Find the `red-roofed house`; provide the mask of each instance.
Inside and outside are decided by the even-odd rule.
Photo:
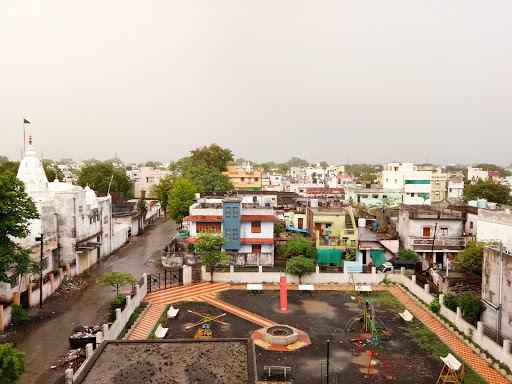
[[[189,226],[190,236],[185,242],[190,244],[197,243],[197,236],[202,232],[210,231],[223,234],[229,240],[223,248],[232,255],[231,262],[236,265],[273,265],[274,255],[274,223],[280,219],[273,212],[273,208],[252,203],[242,203],[242,197],[230,197],[222,199],[205,199],[192,205],[189,210],[190,215],[183,220]]]

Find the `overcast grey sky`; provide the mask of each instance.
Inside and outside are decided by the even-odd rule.
[[[512,115],[512,2],[508,0],[389,0],[345,1],[341,0],[175,1],[108,1],[0,0],[0,154],[16,160],[21,156],[23,116],[32,122],[26,129],[33,134],[36,150],[47,158],[112,158],[115,152],[125,161],[176,160],[188,154],[190,149],[215,142],[234,151],[236,156],[259,161],[284,161],[294,156],[337,163],[377,162],[392,160],[447,163],[493,162],[507,165],[511,163]]]

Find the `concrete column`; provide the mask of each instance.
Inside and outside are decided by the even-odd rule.
[[[260,264],[258,267],[258,273],[261,274],[262,274],[263,270],[262,272],[262,267]]]
[[[29,307],[33,306],[32,305],[32,285],[28,284],[27,287],[28,293],[28,297]]]
[[[391,274],[394,274],[394,266],[392,266],[391,269]]]
[[[62,285],[64,275],[63,273],[63,269],[61,268],[59,268],[59,274],[60,282]]]
[[[429,294],[430,292],[430,288],[429,284],[425,284],[424,287],[424,289],[425,293]]]
[[[131,305],[131,296],[127,296],[126,299],[126,308],[130,309]]]
[[[318,265],[316,265],[316,269],[315,273],[318,274],[320,273],[320,270]]]
[[[19,297],[18,292],[13,292],[13,304],[15,305],[19,305],[20,301],[19,302]]]
[[[405,273],[405,267],[401,267],[400,271],[401,275],[404,275]]]
[[[192,284],[192,267],[188,266],[189,265],[184,265],[182,269],[183,275],[183,285],[188,285]]]
[[[444,300],[445,296],[444,294],[440,294],[438,299],[440,304],[442,305],[440,306],[444,306]]]
[[[140,288],[138,284],[135,286],[135,293],[136,297],[139,297],[140,292]]]
[[[105,339],[107,338],[108,334],[108,328],[109,330],[108,324],[103,324],[102,329],[103,327],[103,335]]]
[[[49,274],[51,290],[51,294],[55,293],[54,292],[54,275],[51,271]]]
[[[457,320],[462,318],[461,311],[460,307],[458,307],[457,306],[456,311]]]
[[[416,276],[414,275],[413,274],[411,280],[414,285],[416,282]]]
[[[73,383],[73,370],[72,368],[68,368],[67,370],[66,368],[65,375],[66,383]]]
[[[100,331],[95,334],[96,336],[96,340],[97,346],[103,342],[103,333]]]
[[[147,292],[147,275],[145,272],[143,275],[143,286],[142,284],[141,289],[144,289],[144,292]]]
[[[376,273],[376,267],[373,266],[372,269],[372,275],[375,275]]]
[[[120,319],[121,315],[121,310],[122,309],[118,308],[115,310],[116,316],[116,320],[119,319]]]
[[[483,323],[480,321],[478,321],[477,324],[477,328],[476,332],[479,338],[480,339],[483,335]]]
[[[70,264],[68,263],[67,262],[66,267],[67,274],[69,278],[71,277]]]
[[[3,305],[0,304],[0,332],[3,332],[4,330],[4,318]]]
[[[343,269],[343,271],[344,275],[348,275],[348,269],[344,264]]]
[[[511,341],[504,339],[503,342],[503,352],[504,356],[509,356],[511,355],[510,350]]]
[[[90,358],[92,356],[94,348],[93,350],[93,343],[89,343],[87,344],[86,345],[86,358]]]
[[[232,264],[230,264],[230,279],[231,283],[233,283],[234,277],[234,265]]]

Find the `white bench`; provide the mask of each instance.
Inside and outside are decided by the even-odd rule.
[[[155,332],[155,338],[160,339],[164,338],[169,328],[163,328],[161,324],[159,324],[159,325]]]
[[[451,369],[455,371],[458,371],[461,367],[462,364],[450,353],[445,357],[441,357],[441,360]]]
[[[410,322],[413,320],[413,315],[406,309],[403,313],[399,313],[399,314],[405,321]]]
[[[314,293],[314,285],[311,285],[299,284],[298,288],[301,292],[306,291],[311,291],[309,292]]]
[[[179,309],[175,309],[172,305],[167,312],[167,318],[175,318],[179,311]]]
[[[363,285],[359,286],[359,285],[355,287],[356,292],[370,292],[372,291],[371,286],[367,285]]]
[[[256,291],[261,292],[263,289],[263,284],[247,284],[247,291],[251,292],[252,291]]]

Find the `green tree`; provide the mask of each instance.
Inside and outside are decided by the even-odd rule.
[[[193,183],[199,193],[203,194],[210,191],[230,191],[234,188],[228,176],[222,174],[218,169],[210,167],[193,167],[183,176]]]
[[[457,296],[456,300],[458,305],[461,309],[462,314],[464,318],[472,324],[476,326],[481,314],[486,308],[485,306],[479,297],[473,297],[472,292],[463,292]]]
[[[111,178],[113,175],[112,183],[110,189],[111,192],[123,192],[128,197],[133,196],[131,182],[124,169],[116,169],[110,164],[103,164],[91,165],[83,167],[79,175],[77,184],[83,187],[88,185],[97,192],[107,192],[110,184]]]
[[[483,171],[498,171],[500,175],[500,177],[511,176],[512,174],[510,171],[500,166],[493,164],[482,163],[474,166],[474,168],[482,168]]]
[[[68,165],[72,163],[73,161],[73,159],[69,158],[61,158],[57,163],[57,164],[62,165]]]
[[[16,382],[21,374],[25,372],[25,353],[22,352],[14,348],[12,343],[6,343],[4,344],[0,344],[0,384],[11,384]]]
[[[214,143],[208,147],[204,146],[191,151],[191,159],[193,167],[203,166],[215,168],[222,172],[227,170],[227,163],[233,161],[233,154],[231,150],[222,148]]]
[[[365,163],[361,164],[346,164],[345,167],[345,172],[348,174],[352,174],[357,177],[361,176],[362,174],[369,173],[374,173],[380,169],[382,169],[382,165],[380,164],[368,164]]]
[[[138,200],[137,202],[136,209],[137,212],[141,212],[141,216],[144,221],[148,211],[148,208],[144,198],[141,196]]]
[[[276,234],[283,233],[285,231],[285,227],[280,223],[275,223],[274,226],[274,233]]]
[[[377,176],[375,174],[371,173],[364,173],[363,175],[362,173],[360,180],[363,181],[373,181],[377,179]]]
[[[179,179],[174,183],[171,191],[169,191],[168,204],[168,210],[169,214],[174,221],[179,224],[182,224],[184,218],[188,215],[189,211],[189,207],[194,203],[195,195],[197,191],[194,185],[189,181],[185,179]]]
[[[293,167],[306,167],[310,164],[309,163],[307,160],[300,158],[296,157],[292,157],[291,159],[286,162],[286,163],[290,168]]]
[[[324,169],[328,168],[329,164],[325,161],[321,161],[320,164],[320,166]]]
[[[18,289],[18,293],[20,293],[21,287],[26,285],[23,284],[23,276],[30,273],[38,277],[39,277],[41,272],[47,267],[45,261],[37,261],[31,258],[31,249],[24,248],[17,246],[17,254],[11,266],[11,269],[14,275],[19,275],[20,281]]]
[[[8,161],[0,163],[0,175],[5,174],[10,174],[16,177],[19,169],[20,162]]]
[[[296,256],[304,256],[311,259],[318,259],[318,253],[312,243],[300,235],[294,234],[285,244],[280,247],[280,252],[284,257],[289,258]]]
[[[119,295],[119,288],[124,285],[130,284],[133,285],[136,283],[136,279],[129,273],[115,272],[110,273],[97,278],[95,281],[103,287],[112,286],[116,288],[116,295]]]
[[[290,167],[285,163],[280,163],[282,164],[279,164],[277,168],[278,168],[278,172],[283,175],[290,171]]]
[[[450,165],[446,166],[446,172],[453,173],[459,172],[462,173],[467,179],[468,173],[468,169],[466,165],[460,165],[456,164],[458,165]]]
[[[510,196],[511,188],[509,185],[503,184],[500,181],[489,178],[483,180],[479,178],[478,179],[465,187],[463,191],[462,202],[466,205],[470,200],[485,199],[488,201],[500,204],[511,204],[512,200]]]
[[[286,264],[285,272],[289,274],[294,275],[299,277],[299,284],[301,284],[301,280],[302,276],[315,272],[316,268],[314,260],[303,256],[295,256],[290,259]]]
[[[4,156],[0,156],[0,163],[7,162],[8,160],[9,162],[8,157]]]
[[[171,190],[175,177],[172,175],[167,175],[160,179],[159,184],[154,184],[150,187],[150,191],[151,195],[155,197],[160,203],[165,215],[167,214],[168,207],[168,203],[169,191]]]
[[[161,166],[162,164],[161,162],[157,161],[150,161],[145,163],[145,167],[149,167],[156,168]]]
[[[455,257],[453,265],[453,271],[460,272],[472,272],[478,275],[482,275],[483,253],[483,246],[490,244],[485,242],[471,241],[466,249],[458,253]]]
[[[192,166],[192,158],[190,157],[184,157],[175,162],[170,163],[169,168],[174,174],[179,175],[183,175],[188,172],[188,171]]]
[[[407,249],[405,250],[400,250],[398,253],[398,259],[401,260],[409,260],[417,262],[419,261],[419,257],[418,256],[413,250]]]
[[[239,166],[243,165],[243,163],[247,162],[247,160],[243,158],[236,158],[238,159],[234,160],[233,165],[235,165]]]
[[[197,243],[196,242],[195,247],[206,267],[210,269],[211,283],[213,283],[213,277],[214,271],[217,265],[227,262],[230,258],[228,254],[222,250],[223,245],[229,241],[229,239],[224,238],[222,233],[216,233],[204,232],[199,235]]]
[[[11,238],[25,238],[30,234],[29,227],[29,220],[40,218],[37,209],[34,203],[26,193],[24,184],[12,174],[0,174],[0,281],[9,282],[10,280],[7,276],[7,272],[18,259],[24,257],[24,249],[15,243]]]
[[[94,158],[89,158],[91,159],[85,160],[83,162],[84,164],[89,165],[94,165],[101,164],[101,161]]]
[[[43,161],[42,165],[46,175],[48,181],[53,182],[56,178],[60,181],[64,181],[64,175],[62,171],[57,165],[53,165],[49,163]]]

